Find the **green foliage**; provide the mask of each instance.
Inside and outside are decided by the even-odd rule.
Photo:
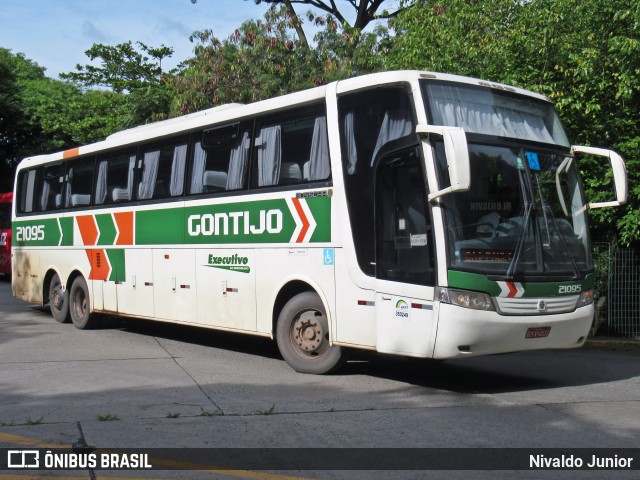
[[[312,47],[300,40],[296,29],[301,20],[284,7],[277,8],[273,6],[265,15],[264,19],[247,21],[226,40],[217,39],[210,30],[195,32],[190,39],[195,42],[194,56],[182,65],[183,69],[178,75],[166,79],[172,96],[171,115],[180,115],[231,102],[248,103],[324,84],[328,81],[373,71],[382,67],[383,54],[389,47],[390,41],[387,29],[379,26],[372,33],[363,34],[347,25],[339,25],[330,15],[323,17],[307,13],[307,19],[319,28],[315,38],[316,46]]]
[[[141,42],[136,42],[139,52],[130,40],[129,42],[112,46],[100,44],[95,44],[85,52],[91,61],[100,60],[100,66],[86,65],[77,65],[75,72],[64,73],[60,75],[62,79],[67,79],[73,82],[86,87],[106,87],[112,89],[115,93],[131,92],[137,89],[143,88],[152,83],[158,83],[163,73],[161,63],[163,58],[173,55],[173,48],[162,45],[157,48],[152,48]]]
[[[14,54],[8,49],[0,48],[0,189],[5,192],[13,187],[13,173],[18,162],[25,156],[53,151],[71,145],[71,139],[65,128],[64,118],[60,118],[59,109],[67,109],[69,97],[79,93],[63,83],[45,77],[43,68],[20,54]]]
[[[414,0],[406,0],[399,2],[394,2],[391,10],[383,9],[381,5],[385,3],[385,0],[350,0],[346,2],[342,2],[342,5],[332,0],[327,1],[321,0],[253,0],[255,4],[267,3],[273,6],[283,6],[291,12],[294,4],[312,6],[324,12],[341,24],[350,29],[361,31],[373,21],[381,19],[389,19],[393,18],[406,8],[415,3]],[[342,9],[351,7],[354,11],[347,13]],[[355,14],[354,20],[349,24],[347,18],[351,17]],[[198,0],[190,0],[194,5]]]
[[[414,7],[401,13],[395,23],[396,33],[393,48],[385,64],[386,69],[414,68],[460,74],[506,83],[537,91],[554,100],[572,143],[614,148],[626,158],[630,187],[630,202],[625,208],[592,211],[591,219],[598,236],[603,239],[617,238],[625,244],[640,241],[639,216],[640,190],[635,187],[640,179],[640,129],[640,3],[630,0],[586,0],[579,2],[571,0],[531,0],[523,3],[510,0],[441,0],[433,1],[419,0]],[[581,164],[588,200],[611,199],[611,180],[604,162],[587,159]]]
[[[264,20],[247,21],[227,39],[222,41],[215,37],[210,30],[195,32],[190,39],[197,42],[194,57],[184,62],[184,72],[168,80],[173,94],[172,114],[184,114],[225,103],[234,102],[247,103],[324,83],[320,64],[309,48],[301,48],[295,36],[293,20],[284,10],[271,8],[267,13]]]
[[[106,88],[116,94],[121,94],[121,98],[112,95],[107,98],[114,102],[114,111],[118,114],[118,119],[109,118],[109,125],[120,129],[129,128],[149,122],[163,119],[168,115],[170,99],[165,80],[166,75],[162,68],[162,60],[173,55],[173,48],[162,45],[156,49],[141,42],[134,43],[130,41],[114,46],[95,44],[85,52],[91,61],[99,60],[101,66],[85,65],[76,65],[76,72],[62,73],[61,77],[70,81],[84,89],[99,87]]]
[[[325,76],[328,81],[374,72],[383,69],[384,59],[390,50],[392,41],[388,29],[381,25],[375,26],[371,32],[363,32],[344,23],[340,26],[331,15],[322,16],[314,16],[310,11],[307,15],[309,21],[313,22],[320,29],[314,38],[316,45],[315,50],[322,64]]]

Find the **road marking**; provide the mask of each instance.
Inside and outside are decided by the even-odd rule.
[[[61,444],[42,442],[41,440],[2,432],[0,432],[0,442],[4,442],[12,444],[22,445],[29,446],[33,446],[39,448],[70,448],[70,445],[66,444]]]

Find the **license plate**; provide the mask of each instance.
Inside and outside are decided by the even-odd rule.
[[[551,327],[537,327],[533,328],[528,328],[526,332],[525,338],[527,339],[536,338],[541,338],[548,337],[551,329]]]

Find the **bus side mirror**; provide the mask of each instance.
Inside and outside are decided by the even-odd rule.
[[[444,146],[450,181],[450,186],[438,191],[428,194],[428,200],[431,201],[448,193],[468,191],[470,187],[470,163],[466,135],[463,128],[457,127],[450,127],[419,124],[416,127],[416,133],[424,137],[432,135],[442,137]]]
[[[589,209],[596,209],[606,207],[614,207],[622,205],[627,201],[628,188],[626,167],[623,158],[618,154],[610,150],[598,148],[581,146],[571,146],[571,154],[582,153],[595,156],[608,158],[612,168],[616,197],[615,201],[589,203]]]

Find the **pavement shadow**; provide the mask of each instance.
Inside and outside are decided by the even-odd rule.
[[[488,394],[534,390],[612,382],[640,376],[640,355],[633,352],[616,352],[579,349],[575,350],[545,350],[441,361],[408,358],[354,350],[350,352],[350,361],[339,371],[331,375],[339,377],[363,375],[401,382],[409,385],[459,393],[484,393]],[[156,337],[273,359],[281,359],[276,343],[268,338],[145,320],[114,318],[112,326],[138,334]]]

